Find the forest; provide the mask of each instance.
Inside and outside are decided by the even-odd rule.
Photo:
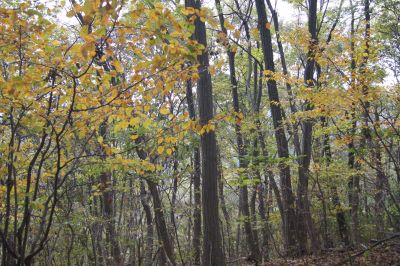
[[[400,2],[396,0],[0,0],[0,266],[103,266],[199,265],[206,266],[247,265],[396,265],[400,260]]]

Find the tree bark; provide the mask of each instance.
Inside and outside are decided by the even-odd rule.
[[[376,191],[374,196],[375,204],[374,208],[375,212],[375,216],[376,222],[375,221],[376,231],[376,238],[380,239],[384,238],[384,232],[385,226],[384,222],[385,200],[385,186],[388,190],[388,181],[383,168],[382,159],[381,148],[378,141],[374,141],[373,156],[375,163],[376,178],[375,185],[375,191]],[[375,109],[375,122],[379,127],[379,115]]]
[[[194,221],[193,228],[193,237],[194,259],[194,265],[200,265],[201,249],[201,186],[201,180],[200,151],[198,147],[194,147],[193,156],[193,177],[194,199],[194,206],[193,217]],[[192,80],[188,80],[186,86],[186,98],[188,106],[189,116],[191,120],[196,121],[196,114],[194,104],[192,89]]]
[[[294,252],[296,243],[295,237],[296,233],[295,224],[294,199],[291,182],[290,167],[285,161],[280,163],[280,172],[282,195],[282,201],[284,216],[282,217],[283,223],[283,235],[286,251],[289,254]],[[279,158],[286,160],[289,158],[288,142],[285,133],[282,112],[277,87],[276,81],[270,78],[269,77],[267,84],[268,92],[268,96],[271,103],[270,105],[273,122],[275,136]],[[260,34],[264,59],[265,69],[271,73],[275,72],[275,68],[273,59],[273,55],[271,35],[265,9],[265,5],[263,0],[255,0],[258,17],[258,26]]]
[[[309,168],[311,160],[312,146],[313,124],[312,120],[307,118],[302,121],[302,129],[303,129],[301,153],[299,168],[299,179],[297,197],[298,240],[299,244],[299,253],[303,254],[307,252],[307,234],[311,239],[312,249],[315,254],[319,248],[319,242],[314,227],[310,210],[310,205],[308,197],[308,182],[310,173]],[[304,83],[309,87],[313,87],[316,85],[314,81],[315,63],[314,59],[318,44],[317,35],[317,0],[309,0],[308,29],[311,38],[309,44],[307,59],[304,75]],[[312,104],[307,100],[305,103],[306,111],[312,110]]]
[[[219,177],[218,182],[219,196],[221,208],[226,224],[227,240],[227,252],[228,258],[230,258],[232,254],[233,249],[232,244],[232,238],[231,240],[232,234],[232,230],[231,225],[230,216],[226,207],[224,192],[224,179],[221,159],[220,152],[218,145],[217,144],[218,157],[218,161]]]
[[[201,143],[202,188],[203,224],[204,231],[203,240],[203,248],[202,265],[206,266],[213,265],[225,266],[225,258],[223,253],[219,222],[218,195],[218,176],[216,139],[215,132],[212,130],[201,135],[200,143]],[[206,126],[213,118],[213,106],[212,83],[210,74],[208,70],[209,64],[209,60],[207,50],[203,50],[198,56],[199,68],[198,66],[199,78],[197,88],[199,110],[200,126]],[[195,18],[195,32],[194,36],[196,41],[207,48],[207,40],[205,23],[201,21],[199,17]],[[200,0],[187,0],[184,5],[198,9],[202,8]]]
[[[146,189],[145,190],[145,185],[143,181],[141,181],[140,184],[140,192],[141,202],[145,213],[146,219],[146,229],[147,233],[146,238],[146,244],[145,259],[144,264],[147,266],[151,266],[152,264],[152,256],[154,232],[153,231],[153,219],[150,206],[149,205],[148,201],[149,201]]]
[[[276,11],[273,7],[270,0],[266,0],[269,10],[270,10],[274,26],[276,38],[282,69],[283,75],[284,73],[289,79],[290,75],[287,69],[286,59],[283,47],[281,40],[279,23],[278,16]],[[289,124],[293,135],[293,142],[295,149],[297,155],[299,156],[301,152],[297,121]],[[294,96],[290,83],[286,81],[286,88],[289,98],[289,103],[292,114],[296,114],[297,110],[295,103]]]
[[[359,242],[359,221],[358,217],[359,201],[360,179],[359,174],[357,173],[351,175],[348,182],[349,192],[348,196],[349,200],[351,223],[350,221],[351,237],[351,244],[356,246]],[[356,71],[355,50],[355,8],[351,0],[350,0],[351,16],[351,38],[350,42],[351,50],[351,86],[354,91],[356,89],[355,78]],[[354,110],[353,109],[351,114],[352,126],[350,133],[352,139],[348,145],[348,165],[350,169],[354,169],[358,170],[360,166],[355,159],[355,146],[354,139],[356,131],[357,122],[355,120]]]
[[[162,203],[158,189],[156,183],[149,179],[145,179],[149,188],[153,201],[153,207],[155,218],[157,232],[159,239],[162,243],[162,250],[160,255],[162,259],[164,256],[168,263],[172,265],[176,265],[174,255],[174,251],[172,243],[167,227],[164,214]],[[141,160],[146,160],[147,156],[146,152],[140,149],[137,149],[137,154]],[[142,140],[142,138],[139,138],[135,141],[139,144]]]
[[[331,187],[332,202],[336,216],[336,220],[341,241],[343,242],[345,246],[349,246],[348,230],[348,226],[346,222],[345,213],[341,204],[340,201],[336,185]],[[329,140],[329,135],[325,134],[323,137],[323,156],[325,157],[327,166],[329,166],[332,160],[332,154],[330,145]],[[327,127],[327,122],[325,117],[321,117],[321,123],[323,127]]]
[[[123,259],[121,255],[121,251],[115,227],[115,221],[114,198],[114,191],[112,187],[111,171],[105,171],[100,174],[100,179],[102,191],[103,213],[104,217],[106,221],[106,238],[109,250],[111,250],[110,258],[107,260],[109,264],[118,265],[123,265]],[[104,121],[100,127],[99,133],[106,141],[107,133],[107,125]],[[102,148],[102,154],[105,154],[105,152]],[[105,155],[103,155],[104,159],[105,159]]]

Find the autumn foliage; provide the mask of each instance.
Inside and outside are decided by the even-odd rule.
[[[0,7],[0,207],[1,265],[199,265],[227,265],[253,262],[260,263],[284,257],[290,258],[327,252],[337,258],[343,249],[359,250],[372,241],[378,241],[397,234],[400,230],[400,122],[399,49],[398,2],[390,0],[375,1],[284,1],[286,6],[298,10],[297,21],[279,17],[281,10],[268,0],[217,1],[201,6],[200,0],[172,1],[121,1],[117,0],[57,1],[6,1]],[[391,247],[390,252],[398,252],[397,244],[385,244]]]

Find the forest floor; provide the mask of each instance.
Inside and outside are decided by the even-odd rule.
[[[324,254],[317,256],[306,256],[295,259],[284,259],[274,260],[262,265],[265,266],[278,266],[283,265],[298,266],[302,265],[331,266],[347,265],[354,266],[365,266],[373,265],[380,266],[393,265],[400,266],[400,238],[398,237],[382,242],[377,242],[370,245],[370,246],[363,249],[355,250],[334,250],[326,252]]]

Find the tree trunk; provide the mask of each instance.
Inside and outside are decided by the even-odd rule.
[[[319,248],[319,243],[314,227],[310,210],[310,205],[308,197],[308,182],[310,173],[309,168],[311,160],[312,147],[313,123],[311,120],[306,118],[302,123],[303,134],[302,141],[302,146],[299,169],[299,178],[297,198],[298,237],[299,245],[299,253],[304,254],[307,250],[307,232],[311,239],[312,249],[315,254]],[[304,83],[309,87],[315,86],[314,81],[315,61],[314,59],[318,43],[316,30],[317,22],[317,0],[310,0],[309,3],[308,28],[311,38],[309,45],[305,70],[304,75]],[[312,110],[312,106],[310,102],[305,101],[306,111]]]
[[[165,255],[168,262],[172,265],[176,265],[174,257],[174,252],[170,236],[169,235],[165,219],[161,200],[157,186],[154,182],[150,180],[146,180],[151,194],[153,199],[153,205],[155,216],[156,227],[158,232],[159,238],[162,242],[163,252]]]
[[[240,187],[240,192],[242,196],[242,203],[240,207],[244,220],[244,225],[246,236],[247,243],[250,250],[250,256],[255,260],[259,261],[260,254],[258,244],[255,240],[251,224],[251,220],[249,202],[247,185],[242,184]],[[226,49],[228,59],[231,88],[233,107],[237,116],[240,112],[239,103],[238,89],[238,85],[235,72],[235,52],[232,52],[230,45],[228,40],[226,39],[223,43]],[[244,142],[241,128],[240,121],[236,121],[235,128],[236,137],[239,161],[239,165],[240,169],[247,169],[248,164],[245,158],[246,156],[246,150]],[[215,0],[216,6],[218,11],[218,15],[221,29],[225,36],[227,38],[227,31],[224,25],[225,20],[223,16],[221,4],[219,0]],[[239,120],[239,117],[236,118]]]
[[[162,243],[162,248],[161,252],[160,257],[168,261],[168,263],[172,265],[176,265],[174,257],[174,251],[171,239],[169,235],[165,219],[164,214],[162,203],[158,189],[156,183],[149,179],[146,179],[153,201],[153,206],[155,218],[157,232],[159,239]],[[147,156],[146,152],[140,149],[137,149],[137,154],[141,160],[146,160]],[[139,138],[136,141],[138,145],[144,139]]]
[[[107,260],[109,264],[118,265],[123,265],[123,259],[121,255],[121,251],[120,247],[116,233],[115,224],[114,198],[114,191],[112,187],[111,171],[105,171],[100,174],[100,179],[102,191],[103,214],[106,221],[106,237],[108,248],[111,252],[110,256]],[[105,141],[107,136],[107,125],[104,121],[100,127],[99,133]],[[101,148],[104,159],[105,157],[105,151]]]
[[[267,85],[268,89],[268,96],[271,103],[270,105],[275,133],[275,137],[277,145],[278,155],[282,160],[280,164],[280,172],[282,195],[282,203],[284,216],[282,217],[283,223],[283,237],[286,250],[289,254],[294,252],[296,243],[295,238],[296,232],[295,225],[294,198],[292,190],[290,170],[289,165],[285,162],[289,157],[288,142],[285,133],[282,112],[276,82],[274,79],[268,79]],[[263,0],[255,0],[258,17],[258,26],[260,34],[265,65],[265,69],[272,74],[275,70],[273,55],[271,35],[265,9],[265,5]]]
[[[349,246],[348,230],[348,226],[345,217],[345,213],[341,205],[336,185],[331,187],[332,203],[336,216],[336,220],[341,241],[343,242],[345,246]],[[325,157],[327,166],[329,166],[332,160],[332,154],[330,145],[329,140],[329,135],[325,134],[323,137],[323,156]],[[321,117],[321,123],[323,127],[328,127],[327,122],[325,117]]]
[[[100,175],[101,183],[104,187],[105,191],[103,191],[103,206],[104,216],[106,220],[106,237],[108,244],[111,249],[111,258],[109,261],[110,264],[115,265],[122,265],[123,261],[121,254],[120,248],[115,228],[113,198],[113,190],[109,188],[109,183],[111,179],[109,172],[104,172]]]
[[[279,52],[282,69],[283,74],[289,78],[290,76],[289,71],[288,73],[285,55],[282,43],[281,41],[280,30],[278,15],[276,11],[273,7],[270,0],[266,0],[269,9],[271,13],[272,19],[274,24],[274,28],[276,37],[276,40]],[[297,156],[299,156],[301,152],[297,121],[289,124],[293,135],[293,141],[295,149]],[[294,99],[293,91],[289,82],[286,82],[286,88],[289,98],[289,103],[292,114],[296,114],[297,110]]]
[[[152,260],[153,240],[154,236],[153,229],[153,219],[150,206],[149,205],[148,201],[149,201],[144,182],[142,181],[140,182],[141,188],[140,194],[141,200],[142,206],[143,206],[146,218],[146,223],[147,227],[146,228],[147,232],[146,239],[146,243],[145,260],[144,264],[147,266],[151,266],[152,264]]]
[[[194,221],[193,228],[193,237],[194,259],[194,265],[200,265],[201,247],[201,190],[200,186],[201,184],[200,151],[198,147],[194,147],[193,156],[193,175],[194,197],[194,206],[193,217]],[[196,116],[193,97],[192,88],[192,82],[193,81],[189,80],[186,85],[186,97],[190,119],[194,121],[196,120]]]
[[[350,214],[351,220],[350,224],[351,234],[351,239],[352,245],[357,245],[359,242],[359,223],[358,214],[359,198],[360,182],[360,178],[358,173],[354,174],[351,174],[348,185],[349,189],[349,196],[348,194],[350,209]],[[348,164],[349,168],[354,170],[359,168],[359,164],[355,162],[355,153],[354,149],[355,149],[354,141],[352,139],[348,146]],[[355,132],[355,120],[353,123],[353,127],[352,131]],[[352,133],[352,138],[354,137],[354,133]]]
[[[360,180],[359,173],[350,175],[348,184],[349,190],[349,196],[348,194],[350,209],[350,214],[351,220],[350,224],[351,234],[351,241],[352,245],[357,245],[359,242],[359,221],[358,216],[359,200]],[[355,78],[356,65],[355,56],[355,8],[351,0],[350,0],[351,16],[351,38],[350,42],[351,50],[351,86],[354,91],[356,89]],[[354,139],[356,131],[356,127],[357,123],[355,120],[354,109],[351,114],[352,126],[350,133],[351,137],[351,141],[348,145],[348,165],[350,169],[354,169],[358,170],[360,166],[359,163],[356,163],[355,156],[355,146]]]
[[[227,238],[227,252],[228,258],[230,258],[232,254],[233,249],[232,246],[232,238],[231,240],[232,234],[232,230],[231,225],[230,216],[226,207],[225,199],[224,194],[224,179],[223,174],[222,163],[219,148],[217,144],[218,157],[218,161],[219,177],[218,182],[219,196],[222,213],[223,213],[226,224]]]
[[[373,156],[375,163],[376,178],[375,185],[375,194],[374,198],[375,202],[374,210],[375,208],[375,213],[377,238],[380,239],[384,238],[384,228],[385,230],[384,222],[385,200],[385,194],[384,192],[385,186],[388,190],[388,181],[385,174],[383,167],[382,160],[381,148],[378,141],[374,142]],[[379,115],[375,109],[375,122],[379,128]]]
[[[266,204],[265,199],[265,192],[267,189],[267,185],[266,187],[267,182],[264,182],[264,184],[260,183],[261,184],[258,184],[257,192],[259,201],[259,205],[258,207],[261,219],[264,224],[262,228],[262,237],[263,235],[261,250],[262,257],[264,260],[268,260],[269,256],[269,233],[268,227],[269,227],[268,223],[268,219],[265,204]],[[267,180],[267,177],[264,178]]]
[[[222,244],[219,223],[218,194],[218,176],[216,138],[214,130],[211,130],[201,135],[200,144],[201,142],[202,176],[202,190],[203,222],[204,228],[202,265],[206,266],[213,265],[225,266],[225,260],[222,248]],[[204,128],[213,118],[213,106],[212,83],[210,74],[208,70],[209,60],[207,50],[204,50],[198,57],[199,66],[198,68],[199,78],[197,86],[197,93],[198,97],[200,125]],[[194,36],[196,41],[207,48],[207,40],[205,23],[201,21],[198,16],[195,21],[195,32]],[[186,0],[185,6],[197,9],[201,9],[201,4],[200,0]]]

